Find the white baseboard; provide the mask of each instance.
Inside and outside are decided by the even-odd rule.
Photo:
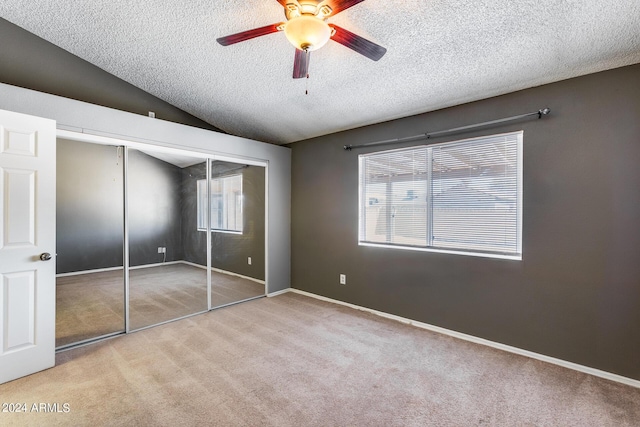
[[[186,265],[187,265],[207,270],[207,266],[205,266],[191,262],[182,260],[180,262]]]
[[[142,269],[147,268],[158,267],[168,265],[173,265],[181,263],[183,261],[166,261],[168,262],[160,263],[148,264],[144,265],[132,266],[129,267],[130,270]]]
[[[56,278],[61,277],[66,277],[86,274],[90,274],[104,272],[112,271],[123,270],[122,265],[117,267],[104,268],[64,273],[56,274]],[[136,266],[130,266],[129,269],[132,270],[146,268],[156,267],[164,265],[170,265],[180,263],[184,261],[167,261],[169,262],[149,264]]]
[[[187,261],[181,260],[171,261],[162,263],[158,263],[135,266],[128,268],[131,270],[146,268],[157,267],[165,265],[184,264],[199,268],[205,269],[208,267]],[[66,273],[56,274],[56,278],[96,273],[112,271],[123,270],[122,266],[114,267],[81,271]],[[264,285],[266,281],[223,270],[211,267],[211,270],[223,274],[231,275],[256,282],[260,284]]]
[[[236,273],[216,268],[212,267],[211,270],[222,274],[230,275],[238,277],[259,283],[264,285],[265,281]],[[200,268],[207,270],[205,269],[208,267],[187,261],[178,261],[178,262]]]
[[[65,273],[56,274],[56,278],[62,277],[66,277],[79,275],[96,273],[112,271],[123,270],[123,266],[118,266],[120,267],[114,267],[97,269],[80,271]]]
[[[267,294],[267,297],[275,297],[289,292],[294,291],[290,288],[289,288],[270,293]]]
[[[265,281],[236,273],[223,270],[215,268],[212,267],[211,270],[220,273],[234,276],[253,281],[260,284],[265,285]]]
[[[354,309],[371,313],[386,318],[452,337],[482,345],[549,363],[602,378],[634,387],[640,389],[640,381],[619,375],[571,362],[537,353],[511,346],[436,326],[383,312],[376,310],[363,307],[300,290],[292,288],[290,288],[267,295],[270,297],[280,295],[287,292],[292,292],[318,299],[324,301],[349,307]]]

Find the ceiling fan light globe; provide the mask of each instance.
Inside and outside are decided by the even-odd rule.
[[[284,32],[287,38],[297,49],[309,51],[318,49],[325,45],[331,36],[331,29],[325,21],[310,15],[304,15],[293,18],[286,23],[284,28]]]

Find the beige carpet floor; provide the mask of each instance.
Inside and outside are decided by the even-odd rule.
[[[124,330],[124,290],[122,270],[118,270],[70,276],[58,277],[56,281],[56,346],[58,347]],[[130,270],[130,315],[131,329],[136,329],[207,310],[206,270],[186,264],[179,263],[160,266]],[[212,271],[212,306],[220,306],[265,294],[265,285],[247,279]]]
[[[68,404],[68,412],[40,413],[0,413],[1,426],[426,426],[640,426],[640,389],[423,330],[384,318],[288,292],[278,297],[254,300],[61,353],[54,368],[0,386],[2,402],[24,402],[29,409],[33,403]]]

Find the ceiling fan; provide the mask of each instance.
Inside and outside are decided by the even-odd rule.
[[[307,77],[308,72],[310,52],[319,49],[331,39],[375,61],[379,60],[386,52],[385,48],[334,24],[327,24],[326,19],[363,1],[358,0],[275,0],[283,6],[287,21],[274,24],[218,38],[217,42],[224,46],[233,44],[280,31],[284,31],[286,37],[296,48],[294,60],[293,79]]]

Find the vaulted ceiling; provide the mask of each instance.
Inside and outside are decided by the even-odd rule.
[[[292,79],[294,49],[281,31],[225,47],[215,42],[218,37],[287,20],[279,0],[199,0],[164,2],[145,0],[94,0],[83,2],[72,0],[3,0],[0,4],[0,16],[156,96],[229,133],[261,141],[282,144],[481,99],[586,74],[640,62],[640,2],[636,0],[409,0],[405,1],[365,0],[327,20],[387,48],[387,53],[377,63],[333,41],[310,55],[309,79]]]

